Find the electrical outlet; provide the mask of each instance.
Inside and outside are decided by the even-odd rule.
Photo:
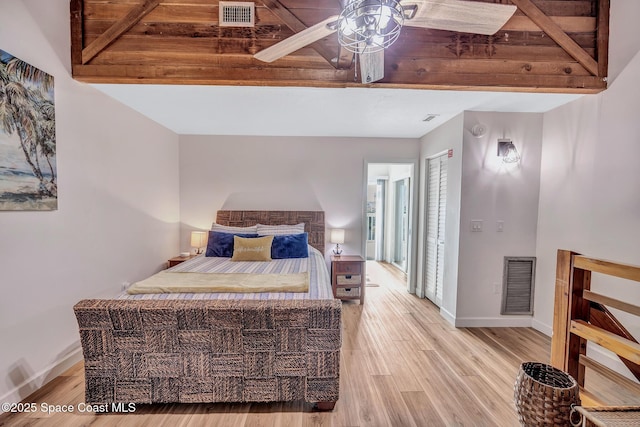
[[[499,232],[503,232],[504,230],[504,222],[503,220],[500,220],[496,221],[496,231]]]
[[[126,281],[125,281],[121,283],[121,289],[122,291],[126,291],[129,287],[131,284],[130,282]]]

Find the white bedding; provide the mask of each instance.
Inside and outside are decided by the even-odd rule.
[[[281,300],[300,299],[332,299],[333,297],[329,275],[323,255],[316,249],[309,245],[309,258],[303,258],[276,260],[268,262],[230,262],[229,258],[207,257],[201,255],[178,265],[166,271],[179,272],[206,273],[254,273],[277,274],[297,274],[305,272],[309,272],[309,292],[283,292],[237,293],[233,292],[217,293],[177,293],[143,294],[130,295],[125,291],[118,295],[116,299],[179,299],[184,300],[207,299],[277,299]]]

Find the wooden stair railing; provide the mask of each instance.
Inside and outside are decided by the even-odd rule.
[[[585,367],[592,369],[612,381],[637,393],[640,389],[640,385],[586,356],[587,342],[590,341],[615,353],[640,382],[640,344],[618,320],[607,307],[611,307],[640,317],[639,306],[591,291],[591,273],[594,272],[625,279],[640,283],[640,267],[582,256],[574,252],[559,249],[557,257],[554,316],[551,356],[551,365],[568,373],[575,378],[585,396],[593,396],[592,391],[585,390]]]
[[[631,334],[607,308],[603,305],[590,299],[591,303],[590,318],[590,323],[605,330],[625,338],[633,342],[638,343],[638,342]],[[640,364],[631,361],[621,356],[620,359],[631,372],[638,381],[640,381]],[[585,297],[587,297],[587,293],[585,290]]]

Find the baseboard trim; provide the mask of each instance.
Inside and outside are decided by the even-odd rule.
[[[550,337],[552,336],[553,328],[550,326],[537,320],[538,319],[533,318],[531,326],[538,331]]]
[[[455,316],[444,308],[440,306],[440,315],[449,323],[453,326],[455,326],[455,322],[456,320]]]
[[[525,317],[512,317],[480,318],[455,318],[455,327],[532,327],[532,317],[527,316]]]
[[[72,350],[59,360],[55,361],[18,385],[0,398],[0,402],[20,402],[55,378],[62,374],[74,365],[83,359],[82,349],[79,341],[71,346]]]

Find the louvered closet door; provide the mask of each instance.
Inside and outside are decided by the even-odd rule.
[[[438,306],[442,304],[443,286],[444,257],[447,180],[447,155],[445,154],[436,158],[427,160],[427,227],[426,254],[425,295]]]

